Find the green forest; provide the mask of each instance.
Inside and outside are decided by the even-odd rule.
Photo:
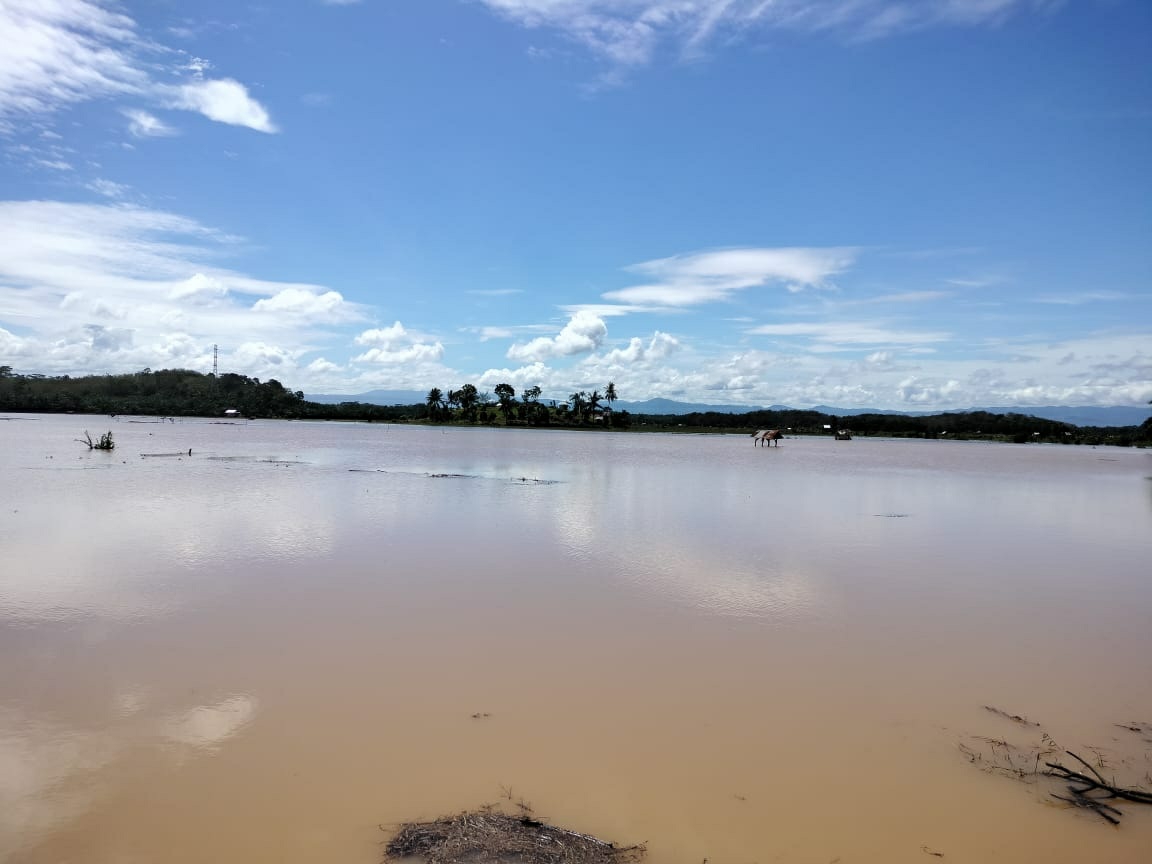
[[[543,427],[629,430],[639,432],[732,433],[777,428],[794,435],[831,435],[830,430],[849,429],[853,437],[870,436],[971,440],[976,439],[1073,444],[1152,445],[1152,418],[1135,427],[1081,427],[1019,413],[953,412],[924,416],[876,413],[841,417],[810,410],[761,410],[742,413],[702,412],[679,415],[632,414],[612,407],[619,397],[612,381],[601,391],[572,393],[566,400],[543,399],[540,387],[525,388],[519,395],[510,384],[500,384],[487,393],[468,383],[456,389],[432,388],[420,404],[387,406],[356,402],[329,404],[307,401],[301,391],[291,391],[274,378],[264,381],[228,372],[218,376],[187,370],[146,370],[129,374],[74,377],[15,374],[9,366],[0,366],[0,412],[219,417],[230,411],[245,418]]]

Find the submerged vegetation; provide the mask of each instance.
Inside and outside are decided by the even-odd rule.
[[[728,413],[711,411],[682,414],[641,414],[613,408],[619,397],[613,381],[600,390],[574,392],[565,400],[543,399],[540,386],[525,388],[519,395],[510,384],[500,383],[489,393],[468,382],[455,389],[431,388],[422,403],[388,406],[357,402],[330,404],[307,401],[301,391],[291,391],[274,378],[264,381],[228,372],[217,376],[181,369],[80,377],[14,374],[9,366],[0,366],[0,411],[173,416],[232,416],[260,418],[533,427],[548,427],[696,433],[749,433],[757,429],[781,429],[787,435],[833,435],[836,430],[849,430],[852,437],[895,437],[1132,446],[1152,446],[1152,418],[1135,427],[1082,427],[1019,413],[1000,414],[983,411],[953,412],[924,416],[882,413],[839,416],[814,410],[788,409]]]

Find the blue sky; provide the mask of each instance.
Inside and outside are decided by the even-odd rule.
[[[1152,8],[1145,0],[368,0],[267,3],[74,0],[0,0],[0,363],[25,373],[82,374],[179,367],[210,371],[213,344],[220,345],[221,367],[316,393],[537,384],[553,399],[613,383],[624,400],[662,397],[711,403],[925,409],[1001,405],[1132,405],[1152,400]]]

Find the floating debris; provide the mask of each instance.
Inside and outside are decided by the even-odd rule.
[[[405,823],[386,845],[385,857],[392,860],[418,855],[428,864],[463,864],[467,862],[520,862],[524,864],[634,864],[642,859],[646,851],[645,845],[622,847],[586,834],[556,827],[535,819],[527,805],[521,805],[522,815],[514,816],[489,808],[442,818],[429,822]]]
[[[1027,726],[1040,727],[1040,724],[1029,720],[1021,715],[1012,714],[1004,710],[994,706],[984,705],[985,710],[996,715],[1021,725]]]
[[[1063,793],[1049,792],[1050,797],[1081,809],[1090,810],[1112,825],[1119,825],[1123,813],[1109,802],[1114,801],[1152,805],[1152,792],[1139,788],[1122,786],[1114,779],[1107,781],[1100,770],[1126,769],[1130,775],[1143,770],[1138,756],[1129,759],[1112,757],[1107,762],[1101,747],[1086,747],[1097,758],[1095,766],[1070,749],[1063,748],[1046,732],[1041,731],[1040,741],[1020,746],[1003,739],[972,735],[971,742],[981,742],[984,746],[959,743],[958,748],[968,761],[987,773],[1008,776],[1027,784],[1038,784],[1052,777],[1064,784]],[[1039,728],[1040,724],[991,706],[982,706],[988,711],[1022,726]],[[1088,773],[1068,768],[1058,760],[1061,753],[1070,757],[1086,769]],[[1148,727],[1146,723],[1112,724],[1141,735]],[[1151,752],[1144,755],[1145,764],[1152,756]],[[1152,782],[1152,777],[1145,772],[1145,778]]]

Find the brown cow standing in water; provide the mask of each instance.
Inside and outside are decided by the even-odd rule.
[[[771,442],[776,442],[775,446],[779,447],[779,441],[783,436],[778,428],[773,430],[759,430],[753,435],[755,447],[758,442],[762,446],[771,446]]]

